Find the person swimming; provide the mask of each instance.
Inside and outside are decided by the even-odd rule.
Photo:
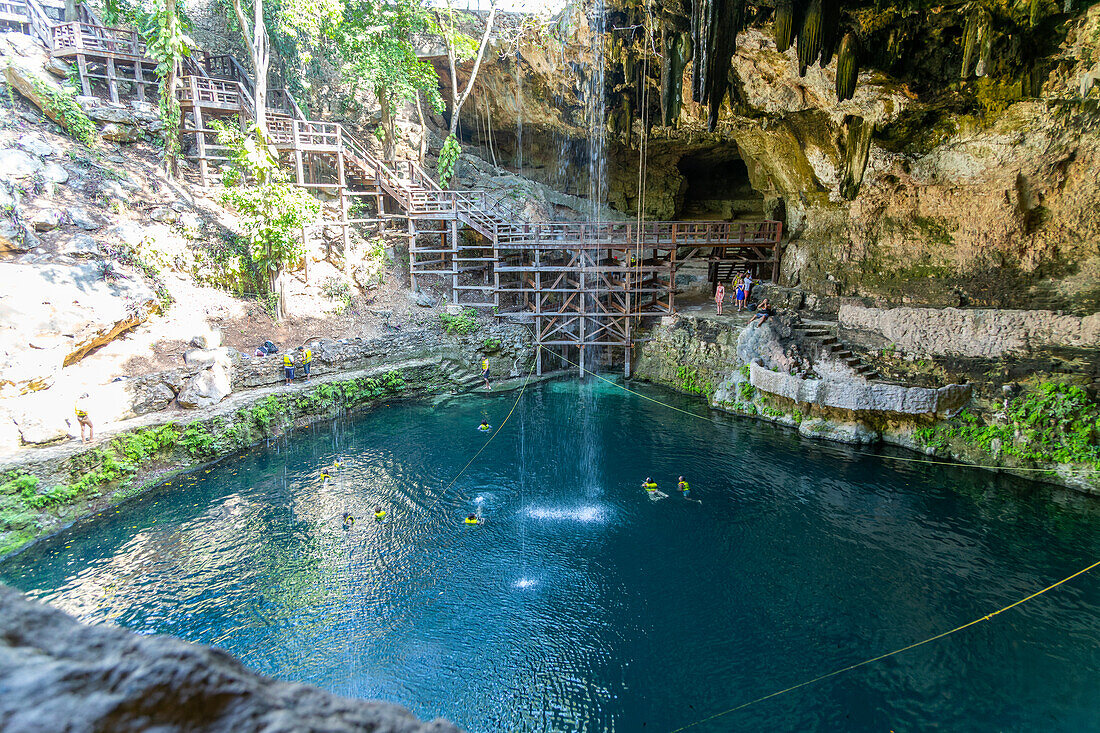
[[[678,481],[678,489],[682,492],[684,497],[687,497],[690,493],[690,488],[689,483],[685,480],[683,476],[679,476]]]
[[[485,418],[481,423],[478,428],[479,431],[484,432],[491,431],[492,427]]]
[[[471,525],[482,524],[484,520],[476,514],[469,514],[465,519],[464,524]]]
[[[656,482],[652,481],[651,477],[647,477],[642,486],[651,501],[657,501],[667,497],[668,495],[658,490],[658,486]]]
[[[386,511],[380,506],[375,508],[374,517],[377,522],[383,522],[386,515]]]
[[[355,517],[348,512],[345,511],[343,514],[343,526],[345,530],[351,529],[354,525],[355,521]]]

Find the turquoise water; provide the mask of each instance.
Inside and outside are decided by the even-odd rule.
[[[94,623],[104,622],[221,646],[259,672],[348,695],[397,701],[424,717],[445,716],[474,731],[667,731],[824,673],[944,631],[1028,595],[1100,558],[1100,503],[975,470],[895,462],[800,438],[789,431],[725,416],[696,420],[599,383],[556,382],[529,387],[503,431],[448,492],[443,488],[487,439],[475,429],[483,417],[499,425],[516,394],[467,396],[437,403],[399,403],[233,458],[73,528],[0,565],[0,579]],[[1100,728],[1100,576],[1085,575],[1023,606],[959,634],[711,721],[691,730],[1083,730]],[[700,402],[650,387],[638,390],[703,415]],[[317,472],[338,454],[348,462],[325,487]],[[639,486],[649,474],[669,497],[652,502]],[[680,472],[692,483],[691,501],[674,490]],[[480,509],[486,524],[466,527],[461,518]],[[387,523],[371,519],[374,505],[387,507]],[[341,526],[345,510],[359,518],[350,531]]]

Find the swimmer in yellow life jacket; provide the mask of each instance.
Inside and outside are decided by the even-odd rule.
[[[688,496],[690,492],[690,488],[689,483],[685,480],[683,476],[679,476],[678,481],[678,489],[682,492],[684,497]]]
[[[487,420],[483,420],[477,429],[482,432],[486,432],[491,431],[492,427]]]
[[[667,494],[658,490],[658,485],[648,476],[643,484],[643,487],[646,492],[648,498],[652,501],[658,501],[667,497]]]
[[[374,517],[377,522],[382,522],[385,518],[386,514],[385,510],[381,507],[375,507]]]
[[[355,521],[355,517],[348,512],[343,512],[343,526],[345,530],[351,529],[354,525]]]
[[[469,514],[465,519],[465,524],[470,525],[477,525],[483,523],[483,519],[475,514]]]

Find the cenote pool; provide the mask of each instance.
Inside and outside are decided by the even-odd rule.
[[[691,418],[601,383],[568,381],[529,386],[504,430],[448,492],[443,489],[487,438],[475,428],[484,416],[496,426],[514,404],[516,393],[403,403],[296,434],[288,441],[233,458],[64,532],[0,565],[0,579],[84,619],[221,646],[261,673],[318,685],[339,694],[396,701],[423,717],[444,716],[473,731],[669,731],[806,679],[947,630],[1023,597],[1100,558],[1100,502],[969,469],[888,461],[734,417]],[[1087,574],[1042,597],[959,634],[706,723],[691,730],[1096,730],[1100,725],[1100,578]],[[702,415],[700,403],[659,389],[636,389]],[[325,488],[318,478],[319,469],[340,454],[348,461]],[[639,486],[651,474],[669,498],[651,502]],[[674,490],[681,472],[693,485],[691,501]],[[479,507],[487,522],[468,528],[462,518]],[[371,519],[375,504],[387,507],[387,523]],[[351,531],[341,525],[345,510],[359,518]]]

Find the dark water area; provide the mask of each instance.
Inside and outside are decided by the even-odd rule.
[[[668,731],[810,678],[937,634],[1007,605],[1100,559],[1100,502],[974,469],[906,463],[801,438],[791,431],[723,415],[694,419],[602,383],[570,381],[529,386],[504,429],[449,490],[444,488],[488,438],[475,428],[484,417],[497,426],[517,399],[515,393],[398,404],[294,435],[282,443],[235,457],[63,532],[0,565],[0,580],[87,620],[218,645],[261,673],[320,686],[338,694],[398,702],[425,718],[444,716],[473,731]],[[1100,722],[1100,575],[1090,574],[961,633],[697,726],[691,730],[1098,730]],[[654,388],[634,388],[684,409],[706,415],[700,402]],[[318,472],[338,455],[347,461],[325,485]],[[650,475],[668,497],[653,501],[639,486]],[[675,488],[679,473],[692,483],[687,500]],[[467,527],[462,518],[479,510],[486,523]],[[376,504],[388,510],[384,524],[371,518]],[[342,527],[345,510],[358,517],[352,529]]]

